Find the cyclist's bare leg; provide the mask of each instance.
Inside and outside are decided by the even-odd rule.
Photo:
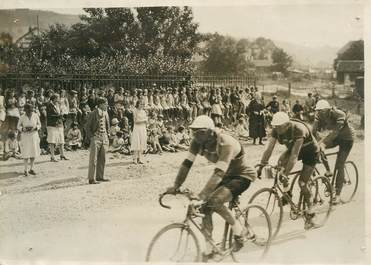
[[[324,166],[326,170],[326,171],[325,175],[327,176],[332,175],[331,169],[330,168],[328,160],[326,156],[323,152],[320,152],[320,157],[321,161]]]
[[[299,177],[299,185],[301,190],[301,194],[303,195],[307,208],[307,212],[310,213],[311,213],[312,207],[311,200],[310,202],[311,195],[310,190],[309,190],[307,185],[308,183],[308,181],[312,175],[315,167],[304,164],[303,163],[303,167]]]
[[[335,166],[336,169],[338,173],[337,174],[335,189],[336,189],[336,196],[339,196],[343,187],[344,181],[344,173],[345,175],[344,169],[344,165],[351,150],[353,143],[352,141],[345,141],[340,143],[339,144],[339,151],[336,159]]]
[[[203,231],[211,237],[212,236],[213,226],[212,216],[213,212],[216,212],[233,227],[237,225],[235,221],[232,213],[224,204],[232,200],[233,196],[231,192],[228,188],[223,187],[219,187],[210,195],[205,205],[203,206],[202,211],[204,215],[202,222]],[[212,253],[212,246],[206,241],[206,249],[205,254]],[[242,226],[238,232],[242,233]]]

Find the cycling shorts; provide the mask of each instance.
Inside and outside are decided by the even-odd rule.
[[[318,151],[317,150],[316,146],[312,145],[308,145],[308,146],[302,148],[300,151],[298,158],[298,160],[301,160],[303,164],[314,167],[319,161],[320,156],[320,152]]]
[[[244,191],[248,189],[251,183],[252,182],[248,179],[244,177],[238,176],[225,176],[222,181],[218,184],[217,188],[221,187],[225,187],[230,190],[234,198],[235,197],[236,197],[243,193]]]

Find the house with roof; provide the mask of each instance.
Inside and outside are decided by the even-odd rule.
[[[357,78],[364,76],[364,62],[363,58],[351,58],[350,59],[348,55],[346,61],[343,55],[350,49],[352,49],[352,46],[358,44],[356,43],[360,41],[350,41],[340,49],[337,53],[339,59],[340,60],[336,59],[335,69],[336,73],[336,78],[339,84],[342,84],[350,86],[355,84]]]

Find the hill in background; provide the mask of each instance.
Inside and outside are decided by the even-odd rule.
[[[0,10],[0,32],[6,32],[11,34],[14,41],[16,40],[24,34],[28,32],[29,27],[37,27],[37,16],[39,16],[39,22],[40,30],[44,30],[48,28],[52,24],[58,23],[63,24],[69,26],[80,21],[79,17],[77,15],[73,15],[61,14],[50,11],[44,11],[25,9],[15,9],[11,10]]]
[[[39,16],[39,22],[40,30],[45,30],[52,24],[59,23],[69,26],[80,21],[78,15],[74,15],[62,14],[50,11],[25,9],[15,9],[11,10],[0,10],[0,32],[8,32],[13,36],[14,41],[24,34],[28,32],[29,27],[37,27],[37,16]],[[276,45],[277,46],[285,50],[288,54],[292,56],[294,60],[294,65],[302,66],[323,67],[332,67],[333,61],[336,57],[336,54],[339,48],[327,46],[323,47],[307,47],[283,41],[279,41],[273,40]]]

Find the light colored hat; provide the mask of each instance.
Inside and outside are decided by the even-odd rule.
[[[290,121],[290,119],[287,113],[283,112],[278,112],[273,115],[273,116],[271,124],[273,126],[277,126],[282,125]]]
[[[203,129],[201,128],[210,129],[214,129],[215,127],[213,120],[208,116],[206,115],[201,115],[197,117],[196,118],[193,122],[189,127],[189,128],[194,129]]]
[[[331,106],[328,101],[321,99],[323,100],[319,100],[316,105],[315,110],[330,109],[331,107]]]
[[[117,118],[113,118],[111,123],[113,124],[111,125],[115,125],[119,123],[119,122]]]

